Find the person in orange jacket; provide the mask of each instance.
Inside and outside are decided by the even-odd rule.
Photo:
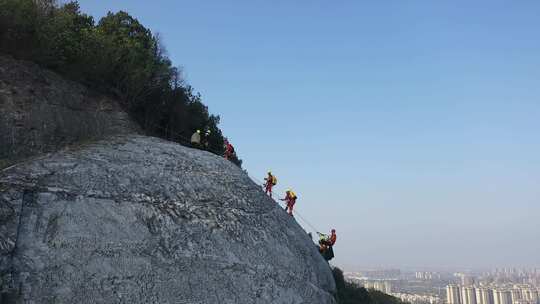
[[[293,208],[295,204],[297,199],[297,195],[290,189],[289,188],[286,192],[286,195],[284,199],[280,199],[281,201],[285,201],[286,202],[286,206],[285,209],[289,214],[289,215],[293,216]]]
[[[270,195],[271,198],[272,196],[272,189],[277,183],[277,178],[273,175],[272,175],[271,171],[268,171],[268,174],[266,178],[264,179],[265,181],[264,188],[265,186],[265,193]]]

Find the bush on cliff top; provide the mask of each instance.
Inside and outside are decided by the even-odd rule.
[[[0,52],[11,55],[16,58],[33,61],[45,67],[52,69],[69,78],[84,83],[93,88],[118,97],[131,115],[147,133],[170,140],[185,143],[196,129],[208,129],[212,132],[209,138],[209,150],[217,154],[223,153],[224,136],[218,126],[220,120],[219,116],[211,115],[198,94],[182,78],[180,69],[173,66],[157,36],[126,12],[109,13],[96,24],[92,17],[80,12],[80,7],[76,1],[61,5],[57,5],[55,0],[0,0]],[[233,161],[240,166],[242,161],[235,159]]]

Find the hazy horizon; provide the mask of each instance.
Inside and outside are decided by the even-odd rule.
[[[261,179],[269,168],[278,176],[280,192],[290,186],[298,193],[297,211],[319,230],[337,229],[338,236],[333,263],[347,270],[362,268],[450,268],[540,267],[540,135],[540,42],[538,38],[540,2],[530,1],[454,1],[450,2],[426,1],[389,2],[347,1],[332,3],[325,1],[156,1],[151,3],[140,0],[102,1],[80,0],[82,11],[98,19],[109,11],[125,10],[161,37],[174,64],[182,66],[188,82],[201,94],[210,111],[221,116],[221,128],[232,141],[250,174]],[[298,218],[306,230],[315,230]]]

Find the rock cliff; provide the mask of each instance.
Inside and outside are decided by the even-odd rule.
[[[95,92],[78,83],[66,80],[55,73],[42,68],[30,62],[15,60],[9,57],[0,55],[0,169],[19,160],[42,153],[55,151],[67,145],[89,140],[101,139],[114,134],[125,134],[137,132],[138,128],[121,108],[118,102],[107,96]]]
[[[260,190],[243,171],[231,163],[215,155],[151,137],[137,136],[117,136],[112,138],[68,149],[15,165],[0,172],[0,286],[3,303],[285,303],[334,303],[332,295],[335,287],[330,268],[317,252],[313,243],[299,225]]]

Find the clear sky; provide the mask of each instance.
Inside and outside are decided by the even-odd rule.
[[[200,91],[211,112],[222,116],[221,127],[234,144],[250,173],[262,179],[267,169],[272,169],[279,179],[281,190],[290,185],[299,195],[297,206],[299,213],[319,230],[338,229],[335,264],[351,270],[358,267],[459,267],[540,266],[540,1],[377,1],[263,0],[167,1],[120,0],[112,1],[80,0],[82,10],[98,19],[109,11],[125,10],[161,36],[173,62],[183,67],[187,81]]]

